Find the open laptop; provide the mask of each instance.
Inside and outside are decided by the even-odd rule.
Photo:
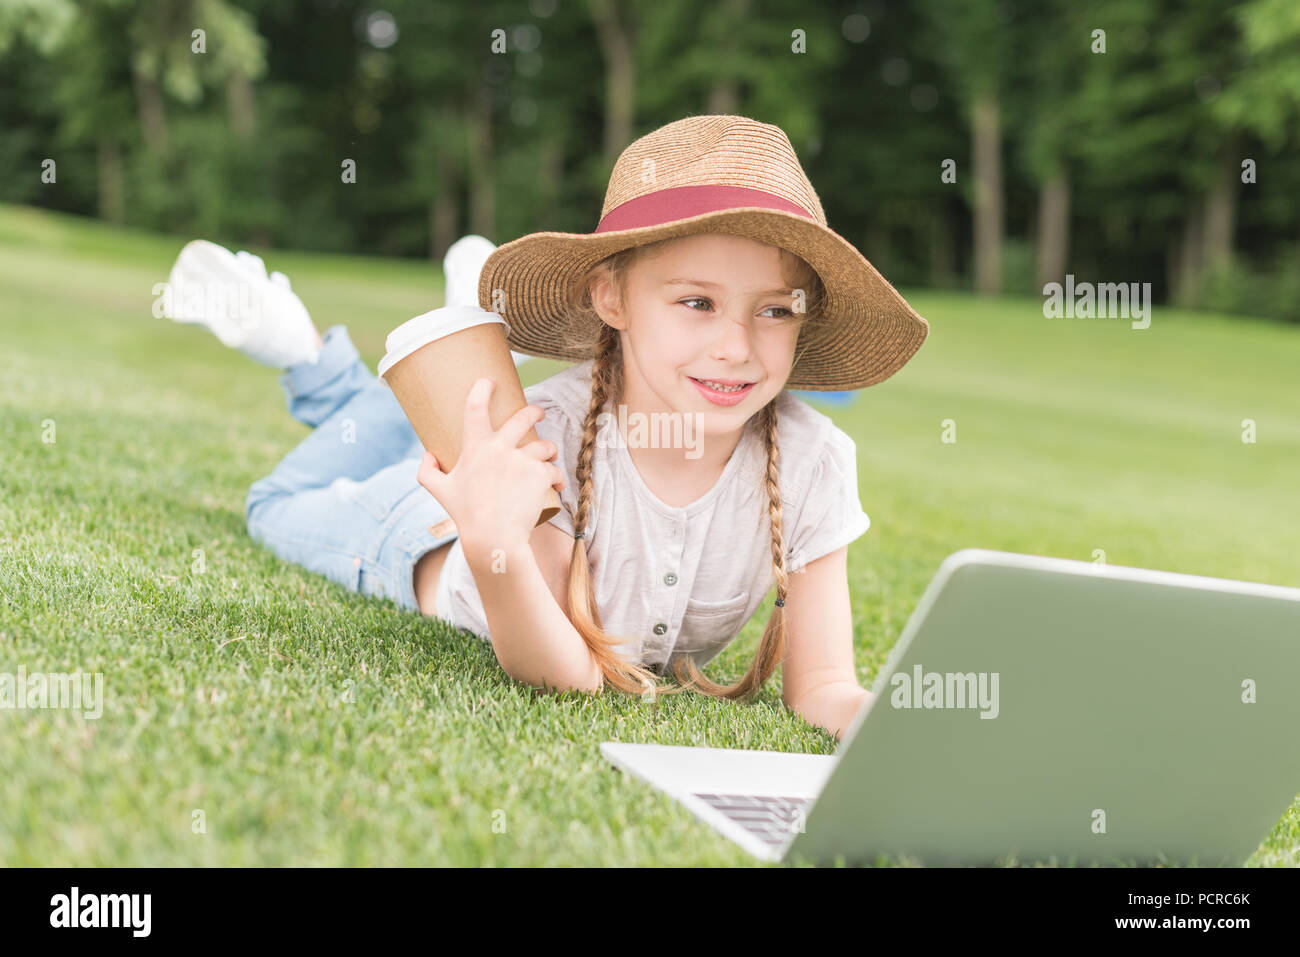
[[[854,719],[833,756],[604,742],[600,751],[616,766],[670,794],[717,830],[763,860],[854,864],[886,861],[943,865],[1011,863],[1240,865],[1257,849],[1300,792],[1300,589],[968,548],[944,560],[871,688],[877,696]]]

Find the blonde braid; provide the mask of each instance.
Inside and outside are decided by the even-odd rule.
[[[783,509],[779,485],[780,454],[777,438],[778,417],[775,398],[760,411],[767,454],[767,468],[765,484],[768,497],[768,515],[771,532],[771,556],[777,591],[777,599],[770,615],[754,659],[738,683],[728,686],[716,683],[704,676],[691,657],[685,655],[674,663],[674,673],[685,686],[712,696],[734,699],[748,698],[759,690],[784,659],[786,639],[784,604],[788,586],[783,523]]]
[[[596,342],[592,373],[591,399],[584,419],[583,436],[577,459],[578,498],[574,518],[575,537],[568,585],[573,624],[586,643],[607,682],[630,694],[653,693],[674,693],[683,689],[664,688],[657,683],[655,675],[646,668],[630,663],[614,649],[625,640],[605,634],[592,583],[585,544],[585,530],[594,495],[592,475],[595,441],[598,430],[598,418],[610,396],[619,396],[622,390],[621,347],[617,329],[603,324]]]

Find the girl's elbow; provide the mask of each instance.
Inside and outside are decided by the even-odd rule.
[[[539,690],[552,693],[558,693],[566,691],[577,691],[592,695],[600,694],[604,681],[603,675],[593,659],[592,668],[580,673],[556,675],[553,672],[539,676],[534,674],[528,675],[515,674],[506,669],[512,678]]]
[[[587,669],[581,674],[576,676],[570,687],[575,690],[594,696],[600,694],[604,685],[604,675],[593,657]]]

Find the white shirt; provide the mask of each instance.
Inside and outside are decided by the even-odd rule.
[[[606,633],[628,639],[617,648],[624,656],[661,674],[676,655],[690,654],[701,667],[734,639],[774,585],[765,479],[767,457],[754,415],[717,483],[699,499],[681,508],[665,504],[650,491],[630,457],[610,403],[598,429],[592,465],[593,495],[585,537],[595,596]],[[825,415],[787,390],[778,395],[779,475],[787,549],[787,570],[792,571],[857,539],[871,524],[858,499],[855,442]],[[576,470],[584,414],[590,404],[591,359],[525,389],[525,399],[547,413],[535,427],[538,437],[554,442],[560,452],[554,461],[567,475],[561,510],[549,522],[572,536],[578,489]],[[435,597],[439,618],[490,640],[485,611],[459,540],[449,550]]]

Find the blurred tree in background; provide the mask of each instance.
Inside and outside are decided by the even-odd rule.
[[[1292,0],[1247,0],[1189,5],[1173,0],[920,0],[908,5],[866,0],[810,6],[791,0],[661,0],[486,0],[473,4],[417,0],[0,0],[0,201],[33,204],[187,237],[202,235],[225,243],[438,258],[457,236],[476,231],[500,243],[532,230],[590,231],[598,219],[615,156],[636,136],[691,113],[741,113],[784,128],[805,165],[835,229],[856,244],[893,283],[1033,295],[1048,281],[1152,282],[1158,300],[1300,321],[1300,142],[1300,5]],[[57,182],[41,181],[47,159],[57,161]]]

